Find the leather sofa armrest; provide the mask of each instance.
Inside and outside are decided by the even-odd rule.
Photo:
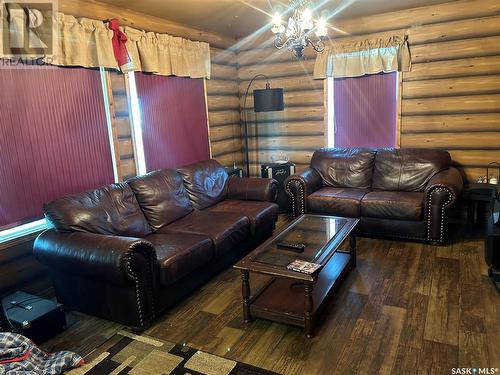
[[[228,180],[228,199],[260,201],[275,202],[278,194],[278,184],[276,180],[272,179],[247,177],[245,178],[241,178],[234,176]]]
[[[429,199],[432,194],[439,190],[446,191],[449,196],[449,200],[447,206],[454,204],[462,192],[464,183],[461,175],[457,168],[451,167],[448,169],[440,172],[433,176],[426,186],[425,191],[426,198]]]
[[[307,168],[307,169],[298,174],[292,175],[285,180],[285,191],[292,199],[293,212],[295,217],[305,213],[306,209],[306,197],[321,188],[323,183],[321,177],[317,171],[311,168]]]
[[[433,176],[425,188],[425,211],[427,223],[427,239],[432,242],[443,243],[444,239],[446,220],[446,210],[454,204],[460,196],[463,188],[463,180],[459,171],[453,166],[448,169],[440,172]]]
[[[35,257],[43,264],[49,268],[53,268],[62,273],[68,273],[121,285],[135,284],[141,276],[149,278],[145,282],[152,285],[156,271],[156,255],[154,247],[151,243],[142,239],[80,232],[61,233],[51,229],[40,234],[35,241],[33,249]]]

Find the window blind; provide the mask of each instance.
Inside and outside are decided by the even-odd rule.
[[[346,78],[334,79],[334,129],[335,133],[334,138],[335,147],[369,147],[373,148],[392,147],[396,146],[397,84],[397,73],[368,75],[354,78]]]
[[[135,78],[141,117],[143,144],[147,171],[163,168],[173,168],[210,158],[207,117],[203,79],[197,79],[136,73]]]
[[[42,217],[42,204],[67,194],[76,193],[113,182],[113,170],[101,84],[99,71],[80,68],[59,68],[46,66],[29,69],[3,69],[0,75],[0,171],[0,228],[4,229]]]

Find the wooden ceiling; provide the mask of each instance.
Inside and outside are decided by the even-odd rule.
[[[275,9],[286,9],[287,0],[143,0],[139,1],[121,0],[99,0],[102,2],[129,9],[191,26],[201,30],[215,32],[232,37],[240,37],[248,35],[269,23],[269,17]],[[317,10],[333,15],[329,21],[331,25],[335,27],[335,20],[358,17],[391,11],[407,9],[427,5],[449,2],[449,0],[316,0],[315,3],[322,6]]]

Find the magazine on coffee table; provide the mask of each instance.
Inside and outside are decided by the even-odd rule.
[[[290,270],[306,274],[311,275],[318,271],[321,267],[321,265],[316,263],[307,262],[302,260],[295,260],[287,266],[287,269]]]

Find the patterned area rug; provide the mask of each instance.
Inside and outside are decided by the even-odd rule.
[[[86,360],[87,364],[81,367],[68,372],[65,374],[78,375],[102,375],[106,374],[117,375],[131,374],[142,375],[201,375],[277,375],[276,373],[200,351],[183,345],[178,345],[143,335],[137,335],[124,331],[120,331],[105,343],[92,352]]]

